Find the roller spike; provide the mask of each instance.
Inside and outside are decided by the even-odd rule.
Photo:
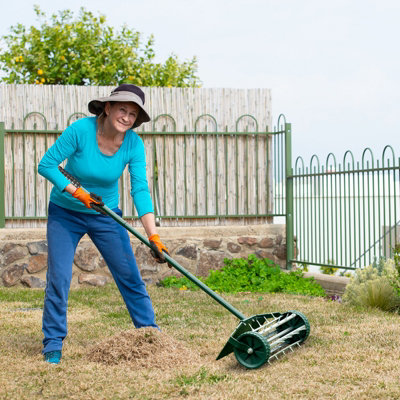
[[[296,317],[296,314],[291,314],[286,317],[282,319],[278,319],[271,321],[273,322],[277,320],[278,320],[278,322],[272,325],[268,324],[269,325],[263,325],[264,329],[260,328],[258,332],[259,333],[265,336],[266,333],[275,329],[291,320]]]

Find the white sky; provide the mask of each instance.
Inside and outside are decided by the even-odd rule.
[[[199,68],[198,74],[205,87],[272,88],[273,115],[275,123],[280,113],[284,113],[293,130],[293,156],[303,155],[307,161],[312,154],[317,154],[324,161],[329,152],[333,152],[339,162],[343,159],[344,152],[350,148],[359,160],[364,148],[371,147],[379,160],[385,145],[391,144],[399,157],[400,137],[400,53],[398,44],[400,37],[400,0],[261,0],[125,0],[40,0],[32,1],[12,0],[0,12],[0,36],[7,34],[10,26],[19,23],[29,26],[36,24],[33,4],[38,4],[48,16],[62,9],[77,11],[83,5],[86,9],[106,16],[108,24],[118,28],[124,23],[147,37],[154,33],[156,55],[162,60],[172,53],[177,54],[181,61],[197,56]]]

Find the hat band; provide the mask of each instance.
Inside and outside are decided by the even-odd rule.
[[[119,100],[114,100],[112,99],[113,97],[120,98],[119,102],[120,101],[131,101],[143,106],[143,102],[141,98],[137,95],[129,91],[115,91],[110,94],[109,101],[117,101]]]

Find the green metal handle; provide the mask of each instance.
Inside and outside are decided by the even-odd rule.
[[[246,316],[244,315],[211,289],[196,277],[184,268],[176,261],[166,253],[162,253],[167,262],[196,285],[229,311],[239,319],[242,320],[246,319]],[[121,217],[106,206],[98,206],[108,215],[134,235],[134,236],[151,249],[152,247],[148,239],[137,231]]]
[[[234,315],[241,320],[247,319],[246,317],[230,304],[223,299],[223,298],[213,291],[196,277],[189,272],[167,254],[163,252],[163,255],[166,261],[177,270],[200,288]],[[138,239],[152,250],[153,249],[148,239],[135,230],[135,229],[122,218],[105,205],[97,207],[134,235]],[[66,171],[60,166],[58,168],[61,173],[65,176],[77,187],[82,187],[82,189],[86,191],[77,179]]]

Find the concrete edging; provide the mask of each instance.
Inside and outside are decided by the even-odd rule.
[[[304,275],[305,278],[313,277],[317,283],[319,283],[325,290],[328,295],[342,295],[344,292],[347,285],[350,281],[350,278],[346,277],[331,275],[324,274],[313,272],[305,272]]]

